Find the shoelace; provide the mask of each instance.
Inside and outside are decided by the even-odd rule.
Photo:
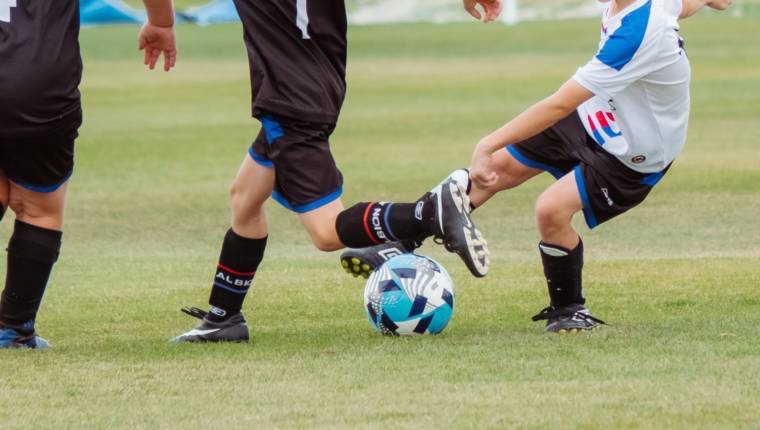
[[[559,317],[571,317],[578,318],[595,323],[607,325],[604,321],[589,314],[576,311],[570,311],[565,308],[556,308],[553,306],[548,306],[540,311],[537,315],[533,316],[531,320],[535,321],[546,320]]]
[[[186,307],[181,309],[182,312],[195,318],[202,320],[207,316],[208,312],[205,311],[201,309],[194,307]]]

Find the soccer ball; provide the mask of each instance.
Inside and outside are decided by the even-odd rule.
[[[391,258],[371,274],[366,283],[364,297],[365,308],[370,322],[376,330],[389,335],[438,334],[448,325],[454,311],[455,295],[453,282],[444,267],[430,258],[414,254],[403,254]]]

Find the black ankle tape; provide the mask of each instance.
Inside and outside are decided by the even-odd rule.
[[[14,227],[14,231],[8,245],[8,253],[17,257],[47,263],[55,263],[59,256],[61,245],[62,232],[43,228],[16,220]]]

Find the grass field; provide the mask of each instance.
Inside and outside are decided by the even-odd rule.
[[[336,255],[315,252],[296,219],[277,205],[270,205],[271,245],[245,307],[254,338],[250,345],[169,345],[166,340],[195,323],[177,310],[184,305],[205,305],[221,238],[228,226],[227,187],[259,125],[250,119],[247,65],[238,26],[180,27],[180,66],[170,74],[144,72],[134,48],[136,27],[86,29],[81,32],[86,68],[83,90],[86,112],[68,206],[64,248],[38,322],[39,331],[55,345],[49,352],[7,351],[0,353],[0,429],[9,429],[512,428],[760,428],[760,240],[760,157],[757,144],[760,131],[760,20],[708,18],[684,23],[693,70],[693,117],[686,151],[644,205],[590,233],[576,220],[586,244],[586,291],[592,310],[612,325],[589,335],[549,336],[529,318],[547,303],[537,250],[532,206],[539,192],[551,182],[548,174],[499,197],[475,214],[494,255],[491,274],[481,281],[471,278],[459,261],[429,243],[422,251],[444,262],[458,285],[458,308],[450,327],[438,337],[386,338],[373,333],[362,311],[362,283],[341,273]],[[455,167],[465,164],[477,139],[555,88],[592,54],[599,27],[593,20],[526,24],[514,28],[471,24],[364,27],[350,29],[349,97],[332,146],[347,183],[344,201],[415,198]],[[0,230],[3,241],[9,237],[12,220],[6,219]]]

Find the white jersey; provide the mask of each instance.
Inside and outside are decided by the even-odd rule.
[[[599,50],[593,59],[577,71],[573,79],[593,93],[594,97],[581,105],[577,110],[588,133],[604,149],[633,170],[644,173],[659,172],[669,165],[681,151],[686,140],[690,102],[689,92],[690,66],[678,33],[682,0],[638,0],[614,16],[609,16],[610,6],[604,12]]]

